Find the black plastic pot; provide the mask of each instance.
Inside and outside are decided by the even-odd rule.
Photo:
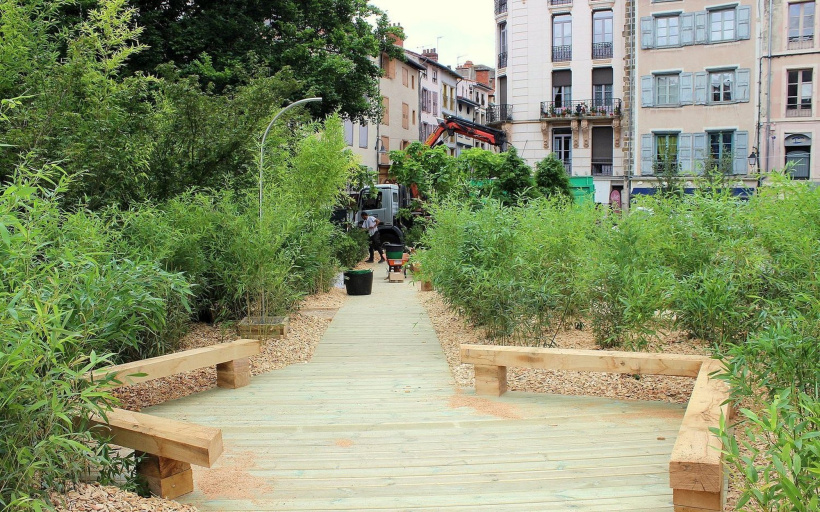
[[[369,270],[352,270],[344,272],[344,279],[346,290],[348,295],[370,295],[372,290],[373,276],[373,271],[368,269]]]

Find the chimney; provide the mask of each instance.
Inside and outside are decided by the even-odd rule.
[[[422,56],[430,60],[438,62],[438,54],[435,47],[432,49],[424,49],[422,53]]]
[[[473,67],[473,62],[470,60],[468,60],[461,66],[465,68],[469,68]]]
[[[404,39],[403,39],[396,35],[392,33],[388,34],[388,35],[392,40],[394,45],[399,47],[403,47]],[[398,29],[401,29],[401,25],[397,23],[393,26],[400,28]]]
[[[490,76],[489,70],[484,69],[480,70],[476,70],[476,82],[487,85],[489,86],[490,82]]]

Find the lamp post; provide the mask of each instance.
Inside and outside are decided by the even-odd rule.
[[[311,102],[323,101],[321,97],[314,97],[300,100],[290,104],[285,107],[277,113],[267,127],[262,138],[260,154],[259,175],[259,218],[261,224],[263,209],[263,164],[265,148],[265,141],[268,134],[276,120],[285,112],[297,106]]]
[[[753,171],[759,168],[757,149],[758,148],[754,147],[753,146],[751,154],[748,157],[748,162],[749,166]]]

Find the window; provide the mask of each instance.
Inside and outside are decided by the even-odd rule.
[[[353,123],[349,120],[344,120],[344,133],[345,141],[346,145],[351,146],[353,145]]]
[[[592,107],[611,107],[613,104],[613,68],[607,67],[605,68],[594,68],[592,71],[593,96]]]
[[[402,85],[406,87],[410,86],[409,85],[409,73],[407,68],[403,67],[402,68]]]
[[[412,110],[412,116],[411,114],[412,124],[415,125],[416,123],[416,110]]]
[[[438,77],[437,69],[434,69],[432,73],[432,81],[433,83],[437,83]]]
[[[655,157],[654,168],[655,174],[672,173],[676,172],[678,167],[678,134],[655,134]]]
[[[571,15],[560,15],[553,18],[553,45],[552,58],[553,62],[566,61],[571,60],[572,38]]]
[[[445,84],[443,87],[442,104],[442,108],[449,109],[449,91],[450,87],[449,86]]]
[[[558,159],[562,162],[567,173],[571,175],[572,161],[572,138],[571,129],[567,128],[558,128],[553,131],[553,149]]]
[[[789,20],[788,35],[789,49],[802,49],[813,47],[814,28],[815,2],[789,3]]]
[[[402,128],[405,129],[409,129],[409,105],[406,103],[402,103]]]
[[[655,18],[656,46],[661,47],[672,46],[676,46],[680,45],[680,40],[679,17],[675,16],[668,16],[666,17],[659,17]]]
[[[597,11],[593,13],[593,59],[599,59],[612,58],[613,44],[613,12],[608,11]]]
[[[368,148],[368,124],[360,124],[359,127],[359,144],[358,144],[360,148]]]
[[[733,93],[734,89],[735,73],[732,71],[727,71],[723,72],[716,72],[710,73],[710,103],[729,102],[733,101],[734,97]]]
[[[563,108],[571,106],[572,97],[571,93],[572,75],[571,70],[559,70],[552,73],[552,95],[554,108]]]
[[[439,116],[438,101],[438,93],[436,92],[432,92],[432,109],[431,113],[435,116]]]
[[[786,116],[790,117],[807,117],[811,116],[812,102],[812,69],[806,69],[804,70],[794,70],[788,71],[787,104]]]
[[[422,95],[421,108],[422,112],[431,112],[431,100],[430,91],[425,88],[422,88]]]
[[[383,109],[382,124],[386,125],[387,127],[389,124],[389,98],[385,96],[383,96]]]
[[[727,173],[731,172],[732,168],[732,162],[734,157],[733,152],[733,131],[708,132],[709,148],[709,156],[711,161],[708,165],[714,166],[722,172]]]
[[[362,210],[373,210],[382,208],[382,202],[383,194],[380,190],[375,195],[367,194],[362,197]]]
[[[411,85],[411,89],[415,90],[415,75],[411,75],[410,77]]]
[[[680,88],[679,75],[660,75],[656,77],[656,86],[655,95],[658,105],[677,105],[680,103],[679,96]]]
[[[709,42],[728,41],[735,40],[735,8],[729,9],[714,10],[709,12],[710,36]]]

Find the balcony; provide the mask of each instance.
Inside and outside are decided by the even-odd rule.
[[[498,15],[502,14],[507,13],[508,9],[507,3],[508,4],[507,0],[495,0],[495,14]]]
[[[552,62],[557,62],[572,61],[572,45],[561,45],[559,46],[552,46]]]
[[[501,104],[499,105],[490,105],[487,110],[487,124],[504,123],[502,122],[512,121],[512,105],[506,104]]]
[[[507,62],[508,54],[506,51],[498,54],[498,69],[506,68],[507,66]]]
[[[541,119],[582,118],[607,118],[611,119],[621,116],[621,99],[615,98],[607,102],[603,102],[592,100],[582,100],[567,102],[561,102],[549,101],[541,102]]]
[[[796,50],[813,49],[814,45],[814,38],[812,35],[807,36],[788,37],[788,50]]]
[[[593,43],[592,48],[592,59],[611,59],[613,56],[613,42],[600,42],[598,43]]]
[[[570,5],[572,4],[572,0],[550,0],[550,4],[554,6],[559,5]]]
[[[613,176],[613,164],[612,160],[598,160],[592,159],[592,176]]]
[[[562,163],[566,172],[568,176],[572,176],[572,161],[570,160],[562,160]]]

